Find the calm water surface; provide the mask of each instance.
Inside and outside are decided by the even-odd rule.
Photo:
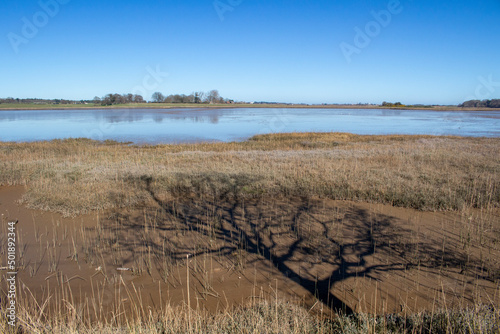
[[[0,111],[0,141],[13,141],[20,142],[83,137],[99,140],[131,141],[138,144],[147,143],[151,144],[208,141],[235,141],[244,140],[256,134],[284,132],[331,132],[347,132],[359,134],[421,134],[500,137],[500,111],[468,112],[405,111],[372,109],[268,109],[236,108],[234,109],[182,109],[172,110],[158,109],[33,110]]]

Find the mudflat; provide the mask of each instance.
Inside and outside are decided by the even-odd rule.
[[[0,210],[4,227],[6,221],[17,220],[20,252],[19,279],[21,284],[40,300],[60,290],[61,296],[68,290],[77,306],[89,298],[95,298],[105,310],[124,309],[132,312],[131,300],[125,291],[134,285],[142,307],[155,308],[166,303],[181,305],[186,300],[186,257],[188,253],[191,276],[191,305],[214,312],[250,302],[254,299],[273,298],[277,286],[279,296],[310,307],[314,305],[317,297],[325,304],[318,307],[342,307],[360,312],[396,312],[406,309],[409,313],[443,306],[463,306],[498,300],[499,296],[497,279],[500,256],[497,239],[485,230],[479,243],[470,239],[475,231],[491,227],[500,220],[498,211],[469,210],[468,215],[446,212],[425,212],[386,205],[327,200],[250,200],[232,203],[178,203],[179,213],[167,212],[165,203],[136,209],[111,210],[104,213],[83,215],[77,218],[65,218],[61,214],[29,209],[18,203],[24,193],[24,187],[0,187]],[[196,220],[195,227],[190,227],[182,221],[187,217]],[[220,220],[214,223],[207,211],[216,213]],[[120,285],[127,302],[119,300]]]

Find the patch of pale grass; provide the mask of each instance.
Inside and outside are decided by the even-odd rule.
[[[500,155],[500,139],[416,136],[362,136],[338,133],[295,133],[257,136],[246,142],[230,143],[210,143],[147,146],[132,146],[109,142],[101,143],[84,139],[58,140],[49,142],[0,144],[0,185],[23,184],[29,189],[24,202],[31,207],[60,212],[69,215],[115,207],[136,205],[147,199],[152,186],[158,195],[181,196],[194,194],[216,198],[220,196],[241,197],[276,196],[324,197],[333,199],[377,202],[425,210],[458,210],[468,207],[498,206],[500,202],[500,163],[496,157]]]
[[[500,315],[498,311],[490,307],[479,305],[473,308],[404,314],[389,314],[377,316],[366,314],[341,315],[322,319],[310,313],[302,307],[282,301],[276,302],[263,302],[247,308],[240,308],[212,315],[192,310],[188,312],[186,308],[175,308],[168,306],[162,311],[136,316],[126,316],[126,321],[122,324],[99,321],[95,322],[85,321],[70,302],[66,304],[68,312],[48,319],[44,316],[45,311],[34,307],[20,308],[16,328],[10,327],[2,315],[0,322],[0,332],[5,333],[22,333],[26,332],[38,334],[57,334],[134,333],[154,334],[165,333],[289,333],[294,334],[305,333],[429,333],[469,333],[488,334],[498,333],[500,326]],[[4,310],[0,309],[3,315]]]

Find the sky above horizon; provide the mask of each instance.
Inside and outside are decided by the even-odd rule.
[[[405,104],[457,104],[469,99],[500,98],[500,0],[438,2],[425,0],[378,1],[220,0],[168,0],[162,1],[94,0],[3,1],[0,5],[0,97],[86,99],[111,93],[139,93],[147,99],[157,90],[166,95],[218,89],[221,96],[241,101],[269,101],[299,103],[380,103],[384,101],[400,101]]]

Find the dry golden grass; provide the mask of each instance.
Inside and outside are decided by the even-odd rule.
[[[146,189],[146,180],[150,181],[153,190],[164,197],[194,195],[214,198],[276,196],[322,197],[334,199],[378,202],[425,210],[457,210],[467,207],[499,206],[500,198],[500,139],[417,136],[363,136],[340,133],[295,133],[256,136],[245,142],[144,146],[132,146],[109,142],[100,143],[84,139],[58,140],[48,142],[0,144],[0,185],[24,184],[29,188],[24,202],[30,207],[61,212],[66,215],[74,215],[107,208],[129,206],[147,201],[150,195]]]
[[[334,318],[322,319],[310,314],[304,308],[279,300],[275,302],[265,302],[252,306],[210,315],[195,311],[189,311],[185,308],[175,308],[167,306],[164,310],[146,313],[141,312],[136,316],[129,317],[125,324],[117,324],[112,321],[93,323],[83,320],[80,309],[67,302],[62,305],[63,312],[46,320],[45,305],[27,304],[21,306],[16,327],[12,327],[7,324],[3,315],[0,321],[0,331],[5,334],[22,333],[47,334],[80,333],[84,334],[105,333],[142,333],[146,334],[187,333],[288,333],[292,334],[307,333],[345,333],[349,334],[378,333],[465,333],[491,334],[498,333],[500,326],[500,314],[497,309],[483,306],[460,310],[441,310],[434,312],[425,312],[408,315],[387,314],[382,316],[376,316],[368,314],[358,314],[350,316],[341,315]]]

